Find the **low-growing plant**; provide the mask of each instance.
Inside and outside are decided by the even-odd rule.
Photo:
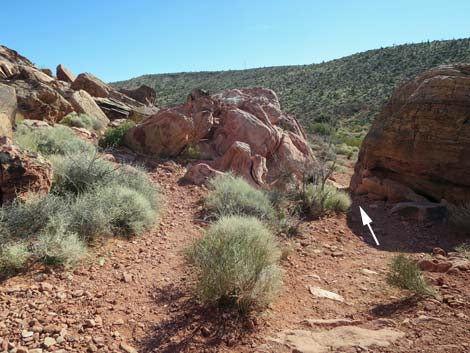
[[[90,131],[94,131],[96,132],[100,131],[104,128],[104,124],[98,118],[84,114],[79,114],[72,112],[63,118],[60,123],[71,127],[84,128]]]
[[[112,179],[115,171],[118,167],[100,158],[99,154],[95,151],[94,153],[71,156],[56,156],[51,159],[54,169],[54,179],[53,188],[54,192],[61,194],[71,193],[76,194],[83,192],[95,186],[96,184],[108,182]]]
[[[21,124],[17,127],[14,138],[17,144],[24,149],[33,152],[41,153],[42,155],[47,156],[58,154],[59,155],[78,155],[86,153],[88,154],[93,152],[95,148],[92,144],[80,138],[67,126],[57,125],[50,127],[31,128],[25,125]]]
[[[466,258],[469,259],[470,259],[470,242],[465,242],[467,243],[463,243],[455,247],[455,250]]]
[[[387,276],[387,282],[393,286],[411,291],[417,294],[434,296],[436,293],[434,289],[427,283],[423,276],[421,271],[416,263],[408,258],[403,254],[399,254],[393,258],[389,266],[389,272]]]
[[[307,184],[301,194],[301,200],[303,209],[309,214],[314,217],[319,217],[329,211],[337,212],[338,213],[347,211],[351,205],[351,198],[346,192],[342,191],[331,185],[327,184],[323,185]]]
[[[39,234],[34,249],[34,253],[45,265],[61,265],[68,268],[74,266],[86,256],[87,250],[85,242],[81,240],[77,234],[67,230],[67,224],[61,219],[53,219]]]
[[[450,221],[455,225],[460,228],[469,232],[470,232],[470,202],[459,206],[455,205],[449,205]]]
[[[211,181],[210,185],[212,189],[206,199],[206,205],[209,211],[213,213],[217,218],[230,215],[238,215],[253,216],[263,220],[270,221],[275,215],[275,211],[266,193],[261,190],[256,189],[250,185],[242,178],[227,174],[215,178]]]
[[[21,243],[12,243],[3,245],[0,249],[0,272],[12,273],[22,269],[25,265],[31,254],[26,244],[19,242]]]
[[[278,263],[280,259],[281,253],[274,237],[262,222],[253,217],[228,216],[230,217],[223,217],[211,226],[202,238],[194,243],[187,253],[190,263],[194,265],[198,276],[198,283],[197,287],[200,298],[204,303],[234,306],[243,313],[262,308],[270,302],[278,293],[282,284],[282,275]]]
[[[99,141],[99,146],[103,148],[114,148],[123,145],[124,141],[124,137],[128,131],[136,125],[133,121],[127,121],[116,127],[107,129],[103,137]]]

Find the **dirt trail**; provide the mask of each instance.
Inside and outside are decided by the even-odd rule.
[[[190,276],[181,251],[200,234],[204,224],[197,221],[201,199],[207,191],[199,187],[178,185],[182,173],[178,166],[168,164],[159,166],[149,175],[161,185],[165,203],[160,224],[155,230],[130,241],[113,239],[100,248],[88,266],[68,272],[39,268],[12,278],[0,284],[0,348],[26,346],[34,353],[34,348],[44,348],[44,341],[56,343],[44,351],[69,352],[249,352],[289,352],[293,350],[272,343],[269,338],[286,329],[324,330],[307,324],[304,320],[345,318],[364,328],[390,328],[404,332],[406,336],[388,347],[372,348],[372,352],[432,352],[460,352],[470,351],[470,306],[470,272],[459,272],[455,274],[429,274],[442,294],[454,299],[442,302],[432,299],[418,300],[387,286],[385,280],[387,264],[398,246],[407,252],[427,251],[436,245],[448,249],[460,241],[458,237],[450,238],[444,234],[455,235],[454,230],[436,224],[431,227],[404,222],[389,213],[386,205],[356,198],[353,210],[360,204],[369,212],[383,245],[378,249],[373,244],[367,229],[361,226],[358,211],[349,215],[301,224],[301,237],[282,242],[292,247],[292,252],[282,265],[285,272],[285,288],[280,298],[273,303],[266,312],[251,320],[238,321],[229,313],[221,313],[199,307],[192,298]],[[314,297],[309,290],[310,285],[334,292],[344,297],[345,303]],[[351,352],[363,351],[361,347],[351,347]]]

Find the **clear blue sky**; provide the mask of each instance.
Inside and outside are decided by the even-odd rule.
[[[399,0],[351,1],[278,0],[90,0],[17,0],[1,2],[1,14],[0,43],[16,50],[40,66],[54,69],[61,62],[76,74],[86,71],[93,73],[106,81],[120,80],[148,73],[238,69],[268,66],[315,63],[341,57],[361,51],[397,44],[434,40],[470,37],[470,1]]]

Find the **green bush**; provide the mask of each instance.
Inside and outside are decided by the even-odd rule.
[[[38,232],[52,219],[59,216],[58,214],[67,209],[69,201],[54,194],[50,194],[46,196],[40,195],[34,196],[25,201],[15,200],[10,204],[5,205],[0,208],[0,222],[4,235],[9,239],[27,239]]]
[[[450,205],[449,204],[450,221],[455,225],[460,228],[469,232],[470,232],[470,202],[460,206]]]
[[[301,195],[302,208],[312,216],[317,217],[323,215],[328,211],[341,212],[345,212],[351,205],[351,197],[346,193],[329,184],[321,185],[311,184],[307,184]]]
[[[203,303],[234,306],[245,313],[251,310],[262,308],[270,302],[280,290],[282,282],[281,270],[278,266],[281,254],[275,239],[262,222],[252,217],[229,216],[221,218],[209,228],[203,238],[195,242],[188,252],[188,259],[195,267],[198,277],[198,292]]]
[[[97,152],[90,154],[83,154],[65,157],[57,156],[51,159],[54,171],[54,176],[53,191],[60,194],[72,193],[77,194],[92,188],[97,184],[109,182],[113,178],[115,170],[118,168],[109,162],[101,159]]]
[[[31,128],[25,125],[21,124],[16,129],[14,138],[16,143],[21,147],[28,151],[40,153],[45,156],[48,156],[56,154],[61,155],[71,155],[90,154],[96,149],[92,144],[80,138],[67,126],[56,125],[53,127],[49,127]]]
[[[406,289],[418,294],[429,295],[435,295],[435,290],[431,287],[429,285],[424,278],[417,264],[413,261],[409,259],[403,254],[399,254],[393,258],[389,266],[389,272],[387,276],[387,282],[391,285],[399,288]]]
[[[209,211],[214,213],[217,218],[230,215],[238,215],[253,216],[263,220],[272,220],[275,215],[274,209],[270,202],[269,198],[263,191],[256,189],[248,184],[243,178],[228,174],[214,178],[210,184],[212,189],[206,199],[206,205]]]
[[[60,122],[60,123],[71,127],[84,128],[88,130],[97,132],[102,130],[105,126],[100,120],[95,117],[89,116],[85,114],[78,114],[74,112],[64,117]]]
[[[332,136],[335,130],[334,127],[329,124],[329,123],[320,122],[316,122],[310,125],[309,131],[316,134],[323,136]]]
[[[87,252],[87,248],[85,242],[81,240],[78,235],[67,230],[67,224],[61,219],[56,219],[52,221],[39,233],[37,241],[34,248],[34,255],[47,265],[62,265],[65,267],[71,267],[75,265],[84,258]]]
[[[127,121],[115,128],[111,128],[107,130],[104,135],[99,141],[99,146],[103,148],[112,148],[117,147],[123,145],[123,141],[124,137],[129,130],[135,126],[135,123],[132,121]]]
[[[4,245],[0,250],[0,271],[9,273],[17,271],[23,268],[27,261],[31,255],[26,244],[22,243],[13,243]]]

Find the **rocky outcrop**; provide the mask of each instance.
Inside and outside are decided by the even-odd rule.
[[[17,197],[24,199],[27,198],[29,193],[46,193],[50,190],[53,174],[51,164],[37,154],[29,153],[21,150],[18,146],[14,145],[9,138],[4,137],[0,139],[0,204],[11,201]]]
[[[102,81],[93,75],[89,73],[80,73],[77,77],[73,82],[71,86],[72,90],[83,90],[89,93],[93,97],[101,97],[105,98],[108,97],[111,90],[111,88]]]
[[[156,113],[158,109],[149,101],[155,96],[155,92],[149,88],[143,87],[129,93],[145,101],[145,103],[140,102],[116,90],[91,74],[82,72],[76,79],[73,74],[62,65],[58,65],[56,70],[57,78],[53,77],[49,69],[39,69],[30,61],[16,52],[4,46],[0,46],[0,82],[15,89],[18,109],[17,113],[20,118],[58,122],[65,116],[71,112],[83,113],[95,116],[107,125],[110,119],[131,119],[135,121],[140,121]],[[6,121],[1,121],[1,125],[3,130]]]
[[[470,64],[457,64],[438,67],[423,74],[399,88],[374,122],[362,145],[351,183],[351,189],[360,194],[370,194],[394,201],[421,201],[422,197],[435,201],[445,200],[457,204],[470,201],[470,117]],[[400,184],[401,191],[395,186]]]
[[[302,169],[307,169],[313,162],[312,152],[307,143],[303,131],[295,119],[281,111],[279,101],[274,91],[263,88],[251,88],[247,89],[229,90],[212,96],[201,90],[193,91],[184,104],[162,110],[129,131],[125,138],[126,145],[142,153],[172,157],[192,151],[201,161],[188,169],[186,178],[198,184],[207,180],[207,174],[214,174],[211,169],[223,172],[230,171],[245,178],[253,185],[271,184],[277,182],[282,175],[288,174],[299,181],[303,176]]]
[[[76,112],[85,114],[89,116],[93,116],[102,122],[103,126],[107,126],[109,124],[109,120],[104,112],[100,108],[93,99],[85,90],[74,91],[69,100],[73,107]]]
[[[0,138],[5,136],[11,138],[12,136],[12,125],[14,125],[17,106],[16,94],[15,89],[6,85],[0,83]]]
[[[156,93],[154,89],[150,87],[145,85],[141,85],[140,87],[132,89],[122,88],[118,91],[132,98],[137,101],[142,103],[146,105],[152,105],[155,103],[156,97]]]
[[[75,77],[72,72],[69,71],[66,67],[61,64],[59,64],[56,69],[56,75],[57,79],[65,82],[72,83],[74,82],[75,78]]]
[[[9,83],[10,86],[16,88],[16,93],[18,105],[18,112],[24,119],[41,120],[52,122],[58,122],[66,115],[74,110],[72,106],[61,94],[55,87],[39,81],[32,81],[16,80]]]

